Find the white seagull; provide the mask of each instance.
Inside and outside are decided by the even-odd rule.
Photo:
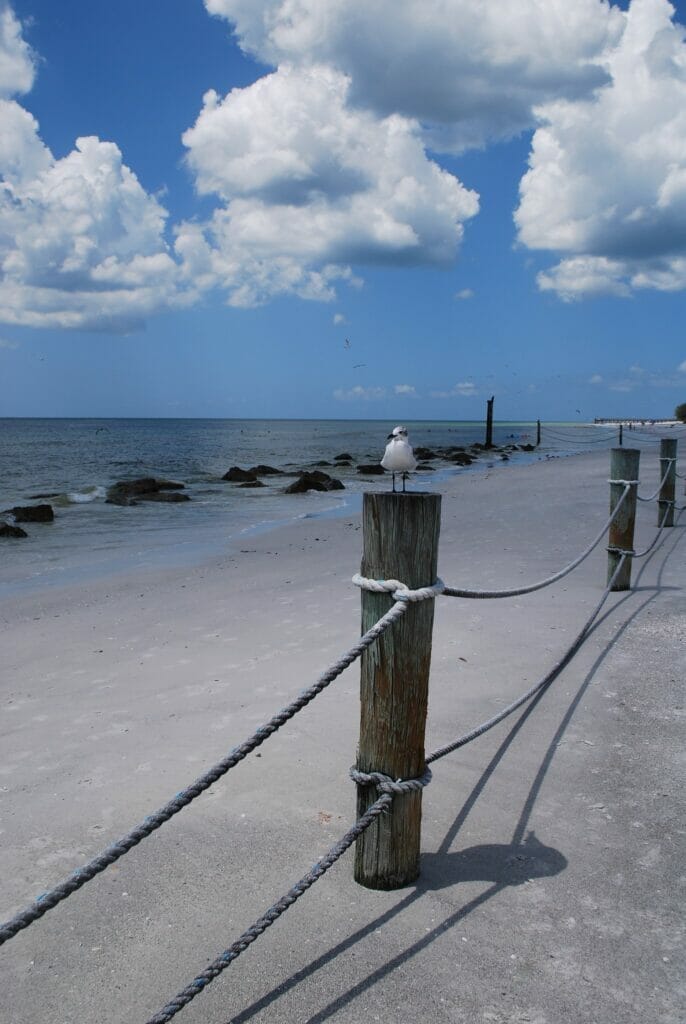
[[[403,482],[403,492],[405,492],[405,483],[409,473],[415,469],[417,464],[414,456],[412,447],[409,443],[407,429],[403,426],[396,426],[388,437],[388,442],[381,463],[382,467],[392,473],[393,492],[395,492],[395,474],[400,472]]]

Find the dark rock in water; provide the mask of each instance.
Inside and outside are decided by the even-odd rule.
[[[351,462],[353,457],[350,453],[342,453],[334,457],[334,461],[337,462],[346,460]]]
[[[313,465],[318,466],[329,466],[332,464],[331,463],[325,460],[321,460],[314,462]]]
[[[247,471],[255,476],[282,475],[282,470],[263,464],[259,464],[256,466],[252,467]]]
[[[532,444],[524,444],[519,446],[521,451],[530,452],[536,451],[535,450],[535,446]]]
[[[159,491],[157,492],[151,492],[143,493],[137,496],[137,501],[148,501],[174,503],[190,501],[189,495],[179,493],[175,491],[173,492]]]
[[[51,498],[56,498],[60,496],[60,492],[51,492],[49,493],[41,493],[27,496],[29,500],[37,500]]]
[[[170,491],[175,492],[184,489],[185,485],[181,483],[154,478],[140,478],[132,480],[119,481],[107,488],[106,503],[124,506],[135,505],[139,500],[166,501],[172,502],[190,500],[188,496],[175,493],[170,494],[164,493]]]
[[[428,472],[435,471],[435,467],[427,463],[419,463],[416,468],[416,471],[421,472]]]
[[[372,463],[370,464],[360,464],[357,468],[358,473],[368,475],[384,475],[385,471],[383,467],[378,463]]]
[[[471,445],[472,450],[478,450],[476,451],[486,450],[486,445],[482,443],[478,442],[476,442]]]
[[[414,447],[414,453],[415,457],[419,460],[424,460],[433,459],[438,457],[435,451],[429,448],[423,447]]]
[[[458,452],[453,455],[449,457],[449,460],[454,463],[461,466],[467,466],[472,464],[474,460],[471,456],[464,452]]]
[[[304,493],[310,490],[323,491],[328,491],[344,489],[344,486],[340,480],[333,478],[322,472],[318,471],[311,472],[302,472],[297,479],[282,492],[287,494],[296,493]]]
[[[506,452],[502,452],[500,455],[501,460],[504,461],[509,461],[510,457]]]
[[[342,460],[342,459],[336,461],[336,467],[348,467],[352,465],[352,462],[348,460]]]
[[[0,537],[19,538],[26,537],[29,535],[22,528],[11,525],[5,522],[0,522]]]
[[[256,488],[265,487],[265,484],[256,479],[252,480],[245,481],[237,485],[240,488]]]
[[[254,472],[242,469],[239,467],[235,466],[230,468],[228,472],[223,475],[222,479],[231,482],[254,482],[256,479]]]
[[[41,504],[34,506],[21,506],[15,507],[6,511],[14,516],[15,522],[52,522],[54,519],[54,514],[52,506],[48,504]]]

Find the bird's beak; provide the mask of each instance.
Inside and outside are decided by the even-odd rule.
[[[387,436],[387,440],[389,440],[393,438],[394,436],[392,433]]]

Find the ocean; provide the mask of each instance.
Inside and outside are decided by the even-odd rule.
[[[56,514],[53,524],[25,524],[28,538],[0,540],[0,596],[36,591],[82,578],[97,578],[129,568],[166,567],[193,564],[245,545],[250,535],[300,518],[352,514],[360,510],[362,490],[391,485],[377,477],[360,477],[356,465],[380,461],[392,421],[369,420],[35,419],[0,419],[0,514],[14,506],[50,502]],[[540,446],[533,452],[514,451],[506,462],[495,452],[462,469],[436,460],[436,472],[415,474],[409,488],[432,489],[450,474],[491,470],[510,471],[521,462],[613,447],[618,441],[618,428],[610,425],[543,423]],[[344,452],[353,456],[351,467],[319,467],[342,481],[345,490],[289,495],[282,493],[289,479],[263,476],[264,488],[244,489],[220,479],[234,465],[245,469],[262,463],[291,473],[333,460]],[[117,481],[150,476],[182,482],[191,501],[176,504],[148,503],[125,507],[105,503],[106,488]],[[484,422],[407,422],[412,445],[428,447],[467,446],[485,439]],[[494,423],[493,440],[497,446],[536,444],[536,423]],[[630,444],[654,444],[658,436],[648,430],[631,433]]]

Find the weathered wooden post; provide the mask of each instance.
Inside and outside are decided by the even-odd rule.
[[[631,488],[609,530],[608,547],[608,583],[616,570],[623,551],[631,551],[633,548],[640,452],[636,449],[613,448],[611,452],[610,469],[610,513],[613,513],[623,493],[627,483],[631,483]],[[613,592],[630,589],[632,558],[628,556],[612,588]]]
[[[677,439],[663,439],[660,443],[660,480],[664,480],[661,487],[658,499],[658,526],[672,527],[674,523],[674,510],[676,479]]]
[[[619,443],[618,441],[620,448],[623,444],[623,424],[620,423],[619,428]]]
[[[395,779],[414,779],[422,776],[425,766],[424,738],[427,709],[434,603],[433,599],[411,604],[407,612],[361,655],[361,720],[357,767],[362,772],[380,771]],[[365,493],[363,505],[363,555],[360,575],[376,579],[397,579],[413,590],[436,582],[441,496],[436,494],[409,492],[405,493]],[[389,811],[378,818],[356,841],[354,880],[371,889],[397,889],[414,881],[419,873],[421,790],[396,796]],[[392,596],[362,590],[362,633],[369,629],[393,604]],[[357,800],[358,818],[379,797],[376,787],[358,785]]]
[[[539,418],[537,421],[537,426],[536,447],[540,446],[541,440],[541,422]]]
[[[487,400],[487,418],[486,427],[485,448],[490,450],[493,446],[492,438],[493,430],[493,412],[494,396],[491,396],[491,398]]]

